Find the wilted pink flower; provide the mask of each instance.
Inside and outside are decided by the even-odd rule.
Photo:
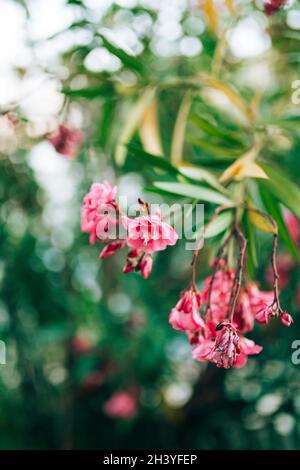
[[[77,155],[79,148],[83,141],[83,133],[79,130],[68,127],[64,125],[60,125],[56,131],[49,135],[48,140],[53,146],[57,152],[69,158],[74,159]]]
[[[264,10],[267,15],[271,15],[275,13],[281,9],[287,2],[287,0],[265,0],[264,6]]]
[[[122,219],[124,226],[127,230],[127,243],[129,247],[147,253],[152,253],[164,250],[169,245],[175,245],[178,238],[176,231],[168,224],[162,221],[161,214],[157,212],[154,214],[148,214],[131,219],[127,217],[123,217]]]
[[[205,324],[203,320],[200,315],[199,310],[201,303],[201,298],[200,294],[196,292],[191,288],[183,293],[180,299],[176,305],[171,311],[169,318],[169,322],[173,327],[175,329],[184,331],[188,333],[194,333],[201,328],[205,328]]]
[[[119,249],[123,249],[125,246],[125,242],[121,241],[116,241],[108,244],[104,247],[99,256],[99,258],[104,259],[109,257],[115,254]]]
[[[105,413],[112,418],[127,419],[131,419],[135,417],[137,413],[137,399],[136,395],[130,391],[125,390],[123,391],[119,391],[113,394],[109,400],[105,403],[103,408]]]
[[[144,256],[140,264],[140,268],[143,279],[147,279],[150,275],[152,271],[153,264],[153,260],[150,254],[148,254]]]
[[[240,352],[240,342],[239,337],[235,329],[232,325],[228,323],[229,324],[222,324],[218,327],[220,328],[217,334],[214,347],[211,353],[211,357],[212,361],[216,363],[218,367],[229,368],[234,365],[237,356]]]
[[[117,222],[114,214],[117,207],[115,199],[117,188],[111,186],[106,180],[102,184],[94,183],[91,187],[89,192],[85,196],[83,201],[82,212],[81,228],[83,232],[90,233],[90,243],[94,244],[101,235],[103,235],[100,229],[109,229],[109,224],[113,224]]]
[[[293,319],[291,315],[286,312],[283,312],[280,317],[281,323],[284,325],[288,327],[293,323]]]

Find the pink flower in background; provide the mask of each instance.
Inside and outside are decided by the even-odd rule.
[[[267,15],[271,15],[275,13],[281,9],[287,2],[287,0],[265,0],[264,5],[264,10]]]
[[[292,238],[296,244],[300,244],[300,221],[295,215],[290,212],[285,212],[284,215],[284,220]]]
[[[71,349],[74,354],[78,355],[82,355],[87,353],[91,351],[93,344],[90,339],[85,335],[77,333],[72,339],[71,342]]]
[[[107,181],[101,184],[95,182],[91,187],[89,192],[85,196],[83,202],[82,211],[81,228],[83,232],[90,233],[90,243],[94,244],[101,235],[100,227],[104,230],[109,228],[108,225],[116,223],[115,213],[117,206],[115,199],[117,187],[111,187]]]
[[[222,324],[216,328],[220,328],[217,334],[214,347],[211,353],[211,360],[217,364],[217,367],[229,368],[234,365],[238,354],[240,353],[240,340],[235,328],[234,329],[233,325],[228,323],[229,324]]]
[[[280,288],[284,288],[289,282],[291,275],[292,270],[295,264],[291,256],[287,253],[278,253],[277,260],[277,268],[279,276],[278,284]],[[266,271],[266,280],[269,285],[273,285],[274,281],[274,276],[273,269],[271,265],[269,265]]]
[[[135,417],[137,413],[137,398],[136,394],[131,391],[125,390],[115,392],[105,404],[103,408],[105,413],[110,417],[116,419],[131,419]]]
[[[206,361],[211,361],[211,354],[214,348],[215,344],[214,340],[210,339],[205,339],[199,343],[192,351],[192,355],[194,359],[201,362]]]
[[[291,315],[286,312],[283,312],[280,317],[281,323],[284,325],[288,327],[293,323],[293,319]]]
[[[243,289],[240,294],[236,309],[233,318],[233,326],[237,329],[239,333],[245,333],[250,331],[253,329],[255,316],[252,307],[251,303],[251,299],[246,289]]]
[[[200,315],[199,310],[201,303],[201,298],[200,294],[190,289],[183,293],[180,299],[176,305],[171,311],[169,318],[169,322],[173,327],[175,329],[184,331],[188,333],[193,333],[201,328],[205,328],[205,324],[204,321]]]
[[[247,286],[247,291],[249,295],[251,307],[255,315],[266,307],[272,304],[274,299],[274,292],[272,291],[261,291],[255,283],[248,283]]]
[[[133,219],[123,216],[122,221],[124,226],[127,230],[127,242],[128,246],[136,250],[148,253],[152,253],[164,250],[169,245],[174,246],[179,238],[175,230],[168,224],[162,221],[161,215],[158,211],[156,214],[149,214],[137,217]]]
[[[48,140],[53,146],[58,153],[72,159],[76,158],[79,149],[84,139],[83,134],[80,130],[71,128],[64,125],[60,125],[56,131],[49,135]]]

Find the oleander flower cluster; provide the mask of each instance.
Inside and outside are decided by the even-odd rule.
[[[252,331],[256,322],[267,325],[272,318],[278,317],[283,325],[290,326],[293,322],[292,316],[281,308],[279,296],[279,277],[276,259],[277,231],[273,233],[273,243],[271,268],[273,280],[273,289],[269,291],[262,291],[257,283],[248,280],[244,274],[247,241],[239,224],[235,223],[211,266],[212,274],[205,279],[203,289],[199,291],[196,282],[196,263],[201,249],[194,251],[192,263],[191,283],[182,293],[179,300],[169,314],[169,323],[176,330],[183,331],[187,336],[192,348],[192,355],[196,361],[213,363],[220,367],[227,369],[231,367],[240,368],[246,364],[249,356],[259,354],[263,348],[245,335]],[[128,248],[123,272],[140,271],[144,279],[148,278],[152,270],[153,262],[153,254],[176,244],[178,236],[174,228],[165,222],[159,210],[152,213],[150,205],[142,199],[138,200],[140,213],[135,217],[129,217],[121,211],[117,199],[117,188],[106,182],[93,184],[83,200],[81,227],[83,232],[89,233],[90,244],[101,243],[103,247],[99,258],[108,258],[120,250]],[[235,242],[237,255],[234,268],[228,266],[228,250],[229,242]],[[125,236],[115,235],[121,233],[120,228],[125,232]]]
[[[177,242],[178,236],[173,227],[163,221],[162,216],[158,209],[153,214],[149,205],[141,199],[139,199],[140,216],[134,217],[129,217],[121,212],[116,197],[117,191],[117,187],[111,187],[107,180],[102,183],[94,183],[84,198],[82,209],[81,227],[82,231],[90,234],[89,240],[92,245],[100,241],[104,246],[100,254],[101,259],[107,258],[113,255],[118,251],[127,247],[129,248],[123,270],[123,273],[128,273],[134,271],[140,271],[144,279],[147,279],[151,273],[153,265],[153,254],[173,245]]]

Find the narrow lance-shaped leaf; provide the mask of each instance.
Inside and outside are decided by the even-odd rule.
[[[154,182],[154,187],[166,192],[169,193],[185,197],[189,197],[193,199],[197,199],[199,201],[204,201],[212,203],[219,205],[228,204],[232,204],[232,202],[229,198],[224,195],[217,192],[211,189],[203,187],[190,184],[175,183],[163,182]]]
[[[261,182],[262,187],[269,191],[285,206],[298,217],[300,218],[300,188],[287,177],[282,170],[279,170],[264,163],[260,163],[263,169],[269,178],[270,179]]]
[[[171,151],[171,162],[176,166],[181,162],[183,155],[186,125],[189,112],[191,104],[191,93],[189,90],[184,96],[181,104],[179,108],[174,128],[172,140]]]
[[[122,166],[124,163],[126,158],[127,150],[126,146],[130,141],[133,136],[137,130],[140,123],[144,115],[145,111],[153,99],[155,94],[155,88],[147,88],[138,100],[133,106],[127,117],[126,122],[121,132],[119,140],[116,147],[115,156],[115,160],[118,166]]]

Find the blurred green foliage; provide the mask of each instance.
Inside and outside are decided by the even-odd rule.
[[[189,79],[196,74],[210,72],[218,43],[215,35],[206,28],[201,10],[178,8],[177,22],[181,29],[180,37],[193,37],[201,41],[203,51],[190,58],[175,52],[165,56],[158,54],[161,46],[155,33],[160,22],[157,9],[151,9],[150,2],[139,2],[130,9],[116,3],[108,9],[99,22],[93,21],[88,7],[81,1],[67,1],[69,5],[80,9],[80,18],[69,29],[89,32],[90,41],[75,46],[61,55],[61,64],[69,70],[61,86],[68,106],[77,105],[82,113],[86,138],[77,161],[59,163],[55,174],[39,172],[29,149],[37,143],[24,136],[17,150],[1,153],[0,168],[0,337],[7,345],[7,365],[0,365],[0,449],[7,449],[84,449],[125,448],[160,449],[298,449],[300,442],[300,368],[291,362],[291,343],[298,338],[299,322],[295,295],[299,288],[300,272],[296,261],[292,262],[288,283],[282,294],[284,306],[295,316],[295,325],[287,330],[275,323],[265,328],[257,327],[253,337],[265,348],[260,356],[252,358],[244,369],[227,371],[193,362],[185,336],[168,326],[168,313],[188,283],[190,259],[182,241],[174,248],[158,254],[152,276],[145,282],[137,275],[121,276],[122,261],[120,256],[99,262],[99,246],[89,246],[86,234],[80,233],[80,207],[83,196],[92,182],[117,178],[123,194],[131,188],[135,197],[140,187],[148,187],[156,180],[175,182],[177,171],[168,160],[164,160],[164,174],[154,156],[141,153],[141,137],[134,131],[128,140],[133,141],[123,167],[119,168],[113,158],[118,140],[134,106],[146,87],[155,87],[158,98],[162,148],[165,155],[170,155],[174,122],[185,91],[200,87]],[[268,144],[263,157],[264,161],[273,161],[299,185],[299,117],[290,102],[291,82],[299,73],[298,46],[300,32],[287,26],[285,11],[268,21],[252,2],[238,2],[244,7],[240,18],[232,18],[224,11],[225,23],[232,24],[255,13],[261,22],[267,20],[272,46],[259,60],[272,72],[273,83],[260,100],[260,118],[250,125],[252,130],[265,133]],[[190,163],[199,163],[217,176],[239,155],[251,145],[252,137],[246,124],[240,124],[224,111],[216,110],[208,100],[196,93],[188,120],[185,151]],[[130,421],[113,419],[104,414],[103,405],[115,391],[135,387],[139,392],[138,415]],[[250,103],[257,91],[243,84],[239,77],[255,68],[255,60],[238,60],[227,51],[223,58],[221,79],[238,88],[245,102]],[[119,59],[117,71],[90,71],[84,59],[100,46]],[[125,26],[136,30],[136,57],[108,40],[107,30]],[[264,287],[270,239],[261,233],[256,235],[259,264],[257,276]],[[202,256],[199,268],[199,283],[209,271],[208,265],[216,246],[208,245]],[[63,197],[56,202],[44,179],[51,183],[57,177],[58,183],[54,190]],[[86,353],[76,349],[76,338],[91,345]],[[162,201],[161,194],[143,194],[150,201]],[[69,198],[63,198],[67,183],[73,187]],[[284,186],[280,189],[286,195],[290,190]],[[40,151],[38,159],[49,158]],[[265,192],[272,193],[265,183]]]

